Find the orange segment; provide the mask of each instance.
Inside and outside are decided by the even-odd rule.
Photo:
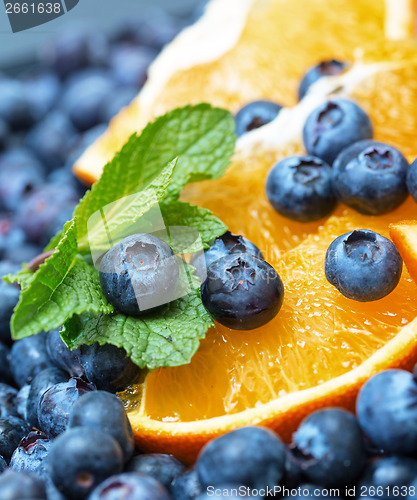
[[[391,238],[397,247],[411,276],[417,284],[417,220],[406,220],[395,224],[396,223],[391,224],[389,229]]]

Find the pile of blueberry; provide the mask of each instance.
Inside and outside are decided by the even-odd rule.
[[[0,387],[0,496],[2,500],[22,499],[53,500],[94,498],[159,499],[171,498],[166,489],[177,475],[183,472],[184,466],[170,455],[136,455],[133,434],[124,406],[115,394],[133,382],[139,376],[139,368],[131,362],[124,351],[110,345],[100,346],[96,344],[71,351],[63,343],[58,331],[43,333],[15,342],[9,350],[5,343],[0,344],[1,361]],[[108,497],[106,491],[113,484],[115,489],[132,488],[130,496]],[[103,481],[111,477],[110,486],[108,482],[96,489]]]
[[[417,383],[413,374],[402,370],[387,370],[371,378],[363,387],[356,401],[356,416],[341,408],[328,408],[317,411],[305,418],[293,436],[292,443],[286,447],[276,434],[266,428],[248,427],[234,431],[210,442],[201,452],[196,463],[194,473],[202,486],[207,490],[199,499],[212,497],[214,491],[222,498],[241,498],[245,494],[251,498],[277,497],[300,498],[376,498],[387,500],[398,498],[410,499],[417,497]],[[190,496],[180,497],[188,500],[196,497]]]
[[[266,192],[269,202],[278,213],[299,222],[315,221],[331,214],[338,200],[362,214],[371,215],[379,215],[391,212],[403,203],[410,193],[417,203],[417,161],[410,165],[402,153],[392,146],[373,140],[373,129],[371,121],[363,109],[353,102],[338,98],[326,102],[317,107],[308,117],[303,129],[303,140],[307,155],[297,155],[286,158],[276,164],[270,171],[266,181]],[[282,107],[274,102],[263,100],[247,104],[236,115],[236,132],[238,136],[265,125],[277,117]],[[299,89],[300,100],[307,94],[311,86],[322,77],[339,74],[349,66],[345,63],[337,60],[323,61],[308,71],[302,80]]]
[[[273,431],[260,427],[241,428],[211,441],[201,451],[195,464],[190,469],[171,455],[141,453],[135,446],[132,430],[124,408],[115,393],[137,378],[139,370],[126,357],[124,352],[116,347],[93,345],[70,352],[63,343],[58,332],[49,332],[15,342],[10,352],[4,343],[0,344],[0,499],[5,500],[199,500],[211,498],[263,498],[269,496],[283,497],[350,498],[414,498],[417,486],[417,375],[401,370],[384,371],[371,378],[362,389],[356,403],[357,417],[343,409],[329,408],[313,413],[304,420],[294,434],[291,445],[285,445]]]

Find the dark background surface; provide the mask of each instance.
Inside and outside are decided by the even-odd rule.
[[[41,26],[18,33],[12,33],[3,0],[0,4],[0,68],[13,70],[16,66],[23,65],[32,60],[39,48],[52,39],[54,35],[74,24],[80,24],[87,25],[93,29],[103,30],[107,32],[112,32],[119,21],[134,16],[141,16],[147,5],[155,5],[181,18],[187,19],[193,12],[200,1],[195,0],[140,0],[80,0],[79,4],[73,9],[61,17]]]

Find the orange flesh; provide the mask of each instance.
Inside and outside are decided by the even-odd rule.
[[[307,69],[318,62],[333,56],[342,60],[353,61],[355,48],[363,45],[364,40],[380,41],[384,40],[384,21],[385,7],[383,2],[372,0],[361,0],[352,6],[352,0],[333,0],[330,8],[328,0],[276,0],[265,2],[256,2],[251,11],[240,38],[235,47],[215,62],[199,65],[187,70],[177,71],[158,98],[153,113],[156,116],[176,107],[201,102],[208,102],[234,111],[247,102],[261,98],[274,100],[286,106],[293,106],[297,101],[297,91],[300,79]]]
[[[399,286],[387,297],[377,302],[361,303],[347,299],[328,283],[324,275],[324,255],[331,241],[341,234],[354,229],[363,228],[372,229],[388,237],[388,223],[412,217],[416,212],[416,204],[410,198],[396,211],[385,216],[373,217],[363,216],[341,205],[329,219],[309,224],[296,223],[276,214],[269,204],[264,193],[264,180],[273,159],[247,158],[243,164],[235,162],[221,179],[198,184],[187,189],[183,197],[208,208],[224,220],[232,232],[243,234],[260,247],[266,258],[278,271],[284,283],[285,295],[283,307],[277,317],[267,325],[257,330],[246,332],[233,331],[219,325],[210,331],[189,365],[157,370],[147,375],[140,412],[153,419],[168,422],[198,420],[246,410],[291,392],[313,387],[355,368],[396,335],[399,329],[415,318],[417,310],[417,288],[405,268]],[[134,394],[142,393],[143,386],[129,389]],[[295,144],[293,150],[301,150]]]

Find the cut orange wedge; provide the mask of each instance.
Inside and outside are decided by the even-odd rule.
[[[285,285],[284,304],[278,316],[263,328],[246,332],[237,332],[218,325],[209,332],[189,365],[144,373],[143,380],[120,395],[126,404],[139,447],[144,450],[172,453],[188,463],[193,461],[202,445],[211,438],[241,426],[255,424],[268,425],[288,441],[300,421],[313,410],[327,406],[341,406],[352,409],[358,389],[374,373],[390,367],[410,368],[417,358],[417,286],[405,268],[399,285],[388,297],[372,303],[360,303],[345,298],[326,281],[323,268],[325,252],[335,237],[354,229],[371,229],[389,237],[389,224],[416,217],[417,204],[410,198],[393,213],[378,217],[362,216],[343,206],[338,206],[333,215],[316,223],[300,224],[276,214],[266,199],[264,186],[267,173],[273,164],[287,155],[304,152],[301,136],[306,117],[319,104],[335,96],[354,99],[369,113],[375,127],[375,138],[400,148],[411,161],[417,153],[417,44],[413,41],[385,40],[384,29],[389,30],[391,38],[402,38],[411,32],[410,25],[402,22],[412,10],[412,3],[401,0],[404,15],[385,23],[383,2],[373,0],[214,0],[202,20],[171,44],[153,66],[148,83],[133,104],[114,119],[105,135],[95,143],[76,164],[75,171],[80,178],[91,183],[98,178],[104,164],[134,130],[139,130],[156,115],[182,104],[208,101],[235,111],[243,102],[268,97],[293,108],[284,109],[273,122],[240,138],[232,164],[222,178],[187,186],[182,195],[183,199],[210,209],[227,224],[232,232],[242,234],[256,244],[279,273]],[[297,86],[302,73],[316,61],[331,57],[347,59],[353,63],[347,73],[318,81],[299,105],[294,106]]]
[[[405,220],[396,224],[394,223],[390,225],[390,234],[391,238],[396,245],[404,261],[411,276],[417,284],[417,220]]]

